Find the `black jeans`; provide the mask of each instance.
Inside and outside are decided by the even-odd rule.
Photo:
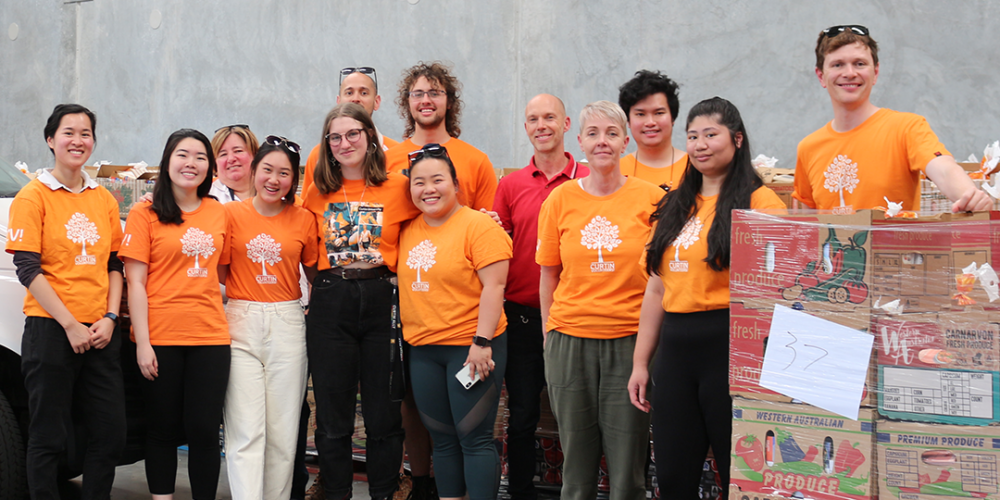
[[[509,418],[507,432],[508,490],[513,500],[534,500],[538,496],[533,482],[536,462],[535,433],[540,416],[541,393],[545,385],[542,326],[540,310],[506,300],[504,307],[507,319],[507,330],[508,354],[505,381],[508,399]]]
[[[654,384],[652,421],[657,477],[661,499],[693,499],[697,496],[708,446],[712,447],[722,482],[722,492],[728,491],[730,476],[730,447],[732,431],[732,400],[729,394],[729,309],[691,313],[665,313],[652,376]]]
[[[29,400],[30,421],[27,452],[27,476],[31,499],[59,499],[57,476],[60,455],[66,448],[74,415],[82,419],[88,432],[88,440],[83,466],[83,478],[82,499],[105,499],[109,497],[115,475],[115,468],[125,445],[126,433],[125,402],[120,358],[121,334],[115,331],[109,344],[102,349],[92,348],[83,354],[75,354],[67,339],[65,330],[53,318],[27,317],[24,328],[21,365]]]
[[[186,441],[189,447],[189,461],[188,468],[192,497],[196,499],[212,499],[216,497],[221,460],[220,455],[219,432],[230,369],[231,352],[229,345],[210,345],[206,346],[153,346],[158,364],[158,376],[152,381],[145,380],[145,396],[147,427],[145,470],[150,493],[157,495],[173,494],[175,488],[178,446]]]
[[[346,280],[331,273],[321,273],[314,280],[307,323],[307,348],[316,404],[317,429],[315,440],[319,456],[324,489],[328,498],[342,498],[352,490],[353,474],[351,439],[354,430],[355,410],[359,381],[366,434],[366,462],[370,494],[373,499],[389,495],[396,490],[404,437],[399,402],[393,402],[390,394],[391,312],[393,286],[385,278]]]

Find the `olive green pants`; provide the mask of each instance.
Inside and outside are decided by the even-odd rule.
[[[594,500],[597,496],[597,481],[602,451],[605,456],[609,475],[610,500],[644,500],[646,469],[650,436],[650,416],[631,405],[626,386],[631,375],[636,335],[609,340],[580,338],[552,331],[548,333],[545,349],[545,372],[552,410],[557,421],[564,459],[561,496],[563,500]]]

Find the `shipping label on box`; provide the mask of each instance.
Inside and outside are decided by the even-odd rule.
[[[848,215],[838,215],[811,213],[802,215],[786,215],[738,210],[733,213],[731,240],[730,284],[731,302],[740,302],[749,308],[772,310],[775,303],[809,313],[855,329],[868,330],[871,301],[869,292],[870,272],[870,210]]]
[[[788,498],[845,499],[861,500],[870,498],[874,492],[876,474],[873,465],[873,411],[862,409],[859,420],[855,421],[811,406],[748,400],[736,397],[733,403],[733,423],[731,483],[743,493],[753,493]]]
[[[879,495],[882,500],[954,500],[968,498],[1000,499],[1000,478],[997,473],[1000,459],[1000,427],[971,427],[903,422],[878,421],[877,448]]]
[[[920,314],[891,316],[876,316],[873,320],[873,329],[876,335],[878,367],[878,405],[880,413],[894,419],[969,425],[985,425],[1000,421],[1000,361],[997,341],[1000,336],[1000,325],[988,322],[984,313],[947,312],[939,314]]]

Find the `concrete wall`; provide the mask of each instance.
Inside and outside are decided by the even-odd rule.
[[[960,160],[1000,137],[1000,67],[995,62],[1000,35],[994,26],[1000,15],[1000,3],[982,0],[964,2],[843,0],[836,2],[781,0],[754,1],[530,0],[377,0],[217,1],[206,0],[96,0],[68,4],[60,0],[7,0],[0,3],[0,159],[26,161],[31,168],[50,166],[51,158],[42,137],[44,121],[56,103],[75,101],[87,105],[98,114],[98,144],[90,161],[158,163],[166,137],[176,128],[193,127],[208,133],[225,124],[246,123],[261,137],[278,133],[310,147],[319,141],[323,117],[336,100],[339,67],[368,64],[378,68],[383,105],[374,118],[381,131],[398,139],[403,129],[394,101],[401,70],[421,60],[449,61],[464,86],[463,138],[486,152],[498,168],[524,166],[532,151],[523,131],[523,106],[539,91],[563,96],[574,120],[583,104],[600,99],[617,100],[617,88],[639,68],[661,69],[682,84],[679,129],[691,105],[716,94],[736,102],[744,115],[755,150],[780,158],[779,166],[793,167],[797,141],[832,118],[828,98],[813,73],[816,33],[832,24],[857,23],[868,26],[881,47],[881,73],[872,99],[880,106],[924,114],[943,141]],[[567,148],[579,157],[575,125]],[[673,143],[684,148],[683,132],[677,131]],[[157,29],[150,25],[155,10],[162,17]],[[11,41],[11,25],[17,24],[17,38]]]

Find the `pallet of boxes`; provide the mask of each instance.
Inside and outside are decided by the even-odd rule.
[[[1000,499],[1000,393],[1000,293],[992,256],[1000,254],[1000,219],[999,213],[951,214],[900,213],[890,219],[885,212],[865,210],[843,215],[812,211],[785,213],[734,212],[732,225],[730,387],[734,402],[730,499],[819,499],[946,500],[962,498]]]

